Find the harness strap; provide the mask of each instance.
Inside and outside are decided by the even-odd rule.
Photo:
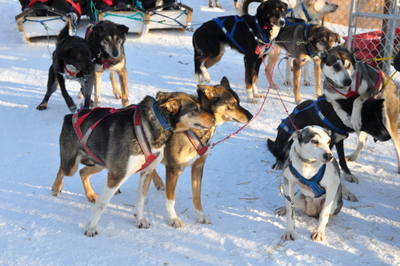
[[[307,19],[307,22],[311,22],[312,20],[312,19],[309,14],[305,6],[304,1],[301,6],[302,6],[302,10],[304,13]]]
[[[258,21],[257,17],[255,15],[254,19],[256,27],[257,30],[261,37],[263,42],[265,43],[263,44],[268,44],[270,43],[270,39],[268,38],[267,37],[264,33],[263,29],[261,27],[259,22]],[[268,27],[269,26],[264,26],[264,29],[267,29]]]
[[[80,72],[79,71],[77,72],[73,72],[68,69],[67,66],[66,62],[64,60],[64,66],[65,70],[68,74],[69,76],[74,77],[75,77],[76,74]]]
[[[234,38],[234,36],[236,29],[237,22],[244,21],[244,19],[240,18],[237,14],[235,17],[234,15],[235,21],[235,22],[231,30],[231,32],[228,32],[224,25],[224,23],[228,17],[226,17],[222,19],[218,18],[214,18],[213,20],[221,29],[226,35],[237,47],[242,53],[245,53],[245,50],[238,44]]]
[[[326,126],[327,127],[333,131],[337,132],[346,136],[348,136],[348,132],[340,129],[327,119],[323,114],[318,106],[318,102],[322,100],[326,100],[325,98],[321,97],[314,101],[308,106],[303,109],[299,110],[300,109],[295,108],[292,113],[296,115],[301,112],[305,111],[313,107],[315,111],[318,116],[321,120]],[[292,123],[291,126],[287,125],[289,118],[290,117],[285,118],[278,127],[282,128],[284,131],[291,135],[295,130],[295,129]],[[293,123],[294,123],[296,117],[293,118]]]
[[[320,186],[320,182],[322,179],[324,175],[326,168],[326,164],[323,164],[318,171],[311,179],[307,179],[302,176],[293,165],[292,161],[290,161],[289,166],[289,168],[292,174],[302,183],[311,189],[315,196],[317,198],[321,196],[326,193],[325,189],[324,188]]]
[[[188,130],[184,132],[187,136],[189,140],[195,148],[199,156],[203,156],[208,150],[209,149],[209,145],[204,145],[202,142],[194,132],[190,130]]]

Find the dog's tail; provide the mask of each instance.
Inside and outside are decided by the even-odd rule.
[[[60,32],[57,38],[57,42],[59,42],[66,37],[69,36],[69,28],[68,23]]]
[[[249,5],[253,2],[258,2],[260,3],[264,1],[265,0],[244,0],[242,4],[241,15],[249,15],[248,10]]]

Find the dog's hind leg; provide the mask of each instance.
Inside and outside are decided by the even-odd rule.
[[[198,159],[193,163],[192,168],[192,190],[194,209],[195,207],[196,221],[199,223],[206,224],[210,224],[212,223],[210,218],[209,218],[204,214],[201,202],[201,188],[202,182],[203,172],[205,161],[207,157],[208,156],[204,155]]]
[[[152,179],[155,187],[156,187],[156,189],[160,191],[164,191],[165,189],[165,185],[163,181],[159,175],[158,174],[156,170],[155,169],[152,173],[148,173],[152,175]]]
[[[270,84],[271,88],[275,88],[276,89],[277,87],[273,80],[274,72],[275,67],[278,59],[281,52],[281,48],[279,46],[275,45],[273,50],[267,55],[268,59],[268,67],[267,67],[265,72],[268,80]]]
[[[300,62],[299,60],[293,60],[293,91],[295,99],[295,103],[298,104],[301,102],[300,88],[301,72],[301,68],[304,62]]]
[[[293,59],[290,57],[288,57],[286,61],[286,65],[285,76],[284,85],[286,86],[290,86],[292,85],[291,76],[293,65]]]
[[[357,177],[352,174],[347,165],[344,152],[344,144],[343,140],[341,140],[337,142],[336,141],[335,145],[339,161],[339,164],[343,172],[344,177],[347,181],[351,182],[355,182],[358,183],[359,181]]]
[[[76,111],[77,108],[74,102],[70,96],[67,90],[66,91],[65,81],[62,75],[61,75],[57,73],[56,76],[58,83],[60,87],[61,92],[64,99],[67,104],[67,105],[72,113]]]
[[[52,187],[52,195],[57,197],[60,193],[62,189],[64,180],[64,176],[73,176],[76,172],[78,168],[80,161],[80,156],[72,156],[68,158],[66,158],[62,156],[61,160],[61,164],[55,180]]]
[[[36,108],[38,110],[46,110],[47,108],[48,101],[52,94],[56,91],[58,84],[56,79],[55,72],[53,68],[53,66],[51,66],[49,70],[48,80],[47,87],[47,91],[42,101]]]
[[[87,198],[89,202],[95,203],[97,201],[98,197],[93,190],[90,183],[90,179],[91,175],[95,174],[103,170],[105,168],[104,167],[97,165],[93,165],[95,166],[86,166],[80,170],[80,174],[82,182],[85,192]]]
[[[303,66],[302,70],[303,78],[303,85],[306,86],[310,86],[311,84],[309,77],[309,65],[307,61]],[[315,65],[314,66],[315,68]]]

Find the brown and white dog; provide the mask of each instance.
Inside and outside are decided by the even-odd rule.
[[[128,76],[126,68],[126,59],[124,51],[124,43],[129,29],[124,25],[105,20],[97,23],[87,29],[85,38],[91,48],[92,52],[94,56],[93,60],[95,65],[95,89],[94,106],[96,107],[100,105],[101,97],[100,98],[101,84],[101,76],[104,71],[110,71],[110,78],[113,89],[114,96],[118,99],[121,99],[123,107],[129,105],[128,80]],[[116,72],[118,74],[121,90],[119,90],[116,79],[115,74]]]
[[[317,241],[323,241],[325,237],[325,229],[331,215],[339,213],[343,204],[342,199],[342,192],[339,167],[334,158],[329,147],[331,139],[328,132],[320,126],[308,126],[300,130],[294,132],[292,136],[293,143],[291,145],[289,157],[283,171],[284,181],[284,190],[286,201],[286,207],[279,208],[274,212],[281,216],[286,214],[287,223],[286,228],[281,238],[286,241],[295,239],[295,208],[301,208],[308,215],[319,219],[318,227],[311,235],[312,240]],[[299,191],[295,195],[295,186],[299,187]]]

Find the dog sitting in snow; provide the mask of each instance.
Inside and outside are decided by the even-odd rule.
[[[287,220],[286,229],[281,238],[286,241],[295,239],[295,235],[294,208],[301,208],[307,215],[319,218],[319,223],[317,228],[311,236],[312,240],[317,241],[324,241],[325,228],[331,215],[339,213],[343,204],[342,199],[342,193],[339,167],[333,156],[329,146],[331,139],[327,131],[321,127],[317,126],[308,126],[298,131],[295,131],[292,136],[293,143],[290,149],[290,154],[283,171],[286,202],[286,207],[279,208],[274,212],[281,216],[286,214]],[[299,186],[299,191],[295,196],[294,189],[295,185]]]

